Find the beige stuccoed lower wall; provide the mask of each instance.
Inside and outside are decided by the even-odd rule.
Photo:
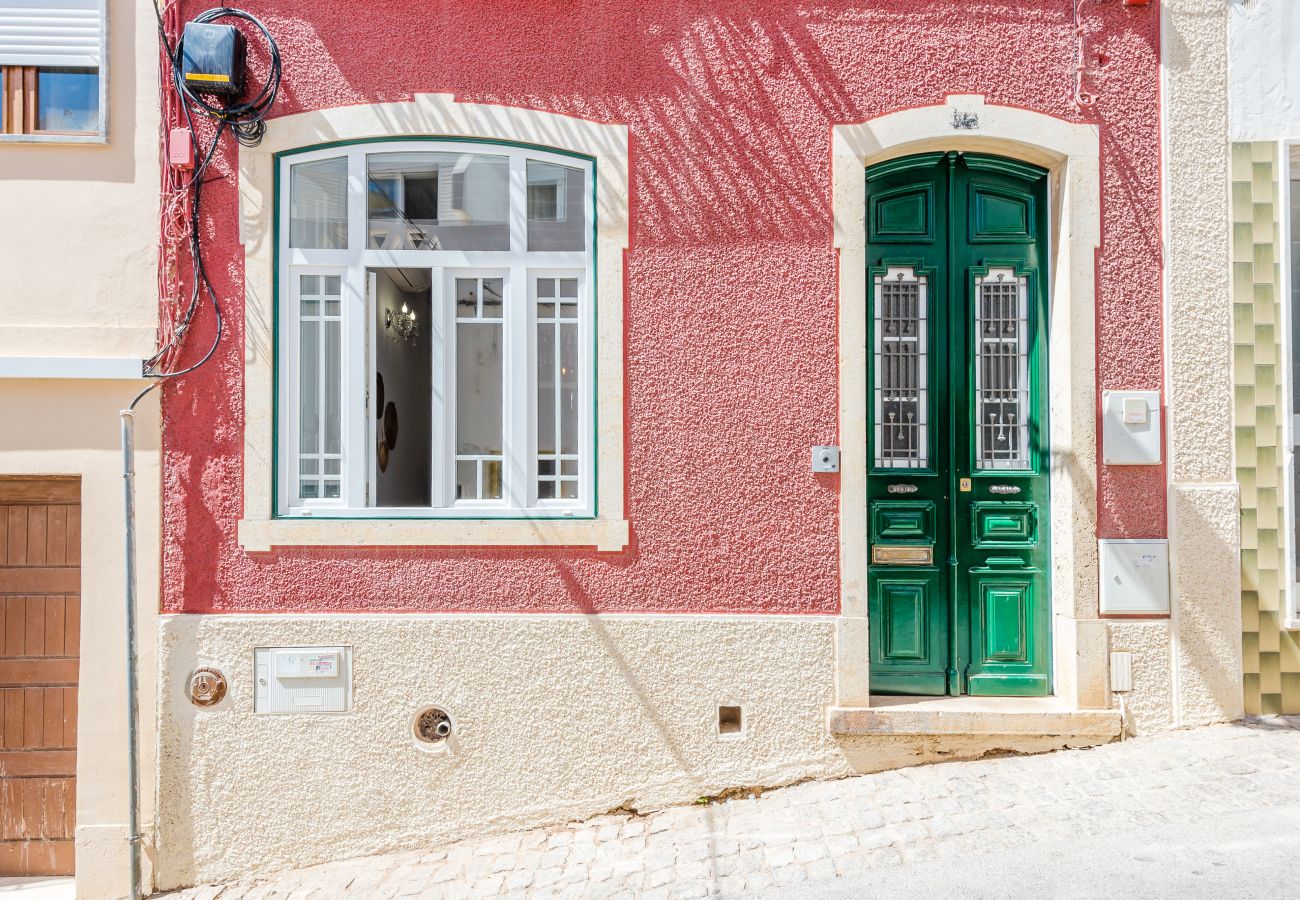
[[[119,413],[142,387],[138,382],[0,380],[0,408],[5,411],[7,426],[0,430],[0,475],[75,475],[81,478],[81,636],[77,734],[76,897],[99,900],[129,896],[127,828],[127,704],[125,684],[124,528]],[[138,596],[142,801],[144,826],[151,823],[155,761],[155,659],[159,558],[159,515],[158,422],[156,398],[150,396],[137,408],[137,458]]]
[[[1164,162],[1167,381],[1166,398],[1168,493],[1171,582],[1172,724],[1193,725],[1242,716],[1239,492],[1233,463],[1232,322],[1229,183],[1227,6],[1217,0],[1165,0],[1161,5]]]
[[[1066,739],[1030,736],[835,737],[828,733],[826,713],[834,701],[834,616],[373,616],[171,615],[160,618],[160,732],[159,887],[166,888],[395,849],[429,846],[471,835],[581,819],[620,808],[647,809],[683,803],[738,787],[763,787],[926,762],[974,757],[993,750],[1043,751],[1063,746]],[[253,715],[253,648],[337,644],[354,648],[354,711],[345,715]],[[448,710],[456,723],[457,749],[432,754],[416,747],[409,731],[416,709],[430,703]],[[186,695],[187,676],[199,665],[217,666],[231,682],[228,698],[212,709],[195,708]],[[741,740],[716,735],[717,705],[736,703],[743,707],[747,730]]]

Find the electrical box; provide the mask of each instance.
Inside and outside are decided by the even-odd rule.
[[[1110,689],[1114,692],[1129,692],[1133,690],[1133,653],[1129,651],[1113,651],[1110,655]]]
[[[254,648],[255,695],[254,712],[273,714],[336,713],[350,711],[352,698],[351,669],[351,648],[340,646],[327,647],[274,647]]]
[[[1168,546],[1167,540],[1100,540],[1099,545],[1099,572],[1100,613],[1106,615],[1158,616],[1168,614],[1170,609],[1169,588]]]
[[[840,450],[838,446],[813,446],[812,451],[812,473],[835,473],[840,471]]]
[[[1161,462],[1162,450],[1160,396],[1158,391],[1104,391],[1102,396],[1103,414],[1103,462],[1110,465],[1156,465]]]
[[[246,38],[234,25],[190,22],[184,26],[181,43],[181,76],[185,85],[195,92],[235,97],[243,95],[245,83]]]

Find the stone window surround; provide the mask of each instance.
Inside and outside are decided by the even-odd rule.
[[[1000,154],[1049,169],[1051,270],[1049,357],[1051,488],[1053,701],[1073,710],[1108,708],[1107,629],[1097,610],[1096,477],[1095,286],[1094,254],[1100,242],[1099,134],[1096,125],[1072,123],[1026,109],[988,104],[981,95],[949,95],[943,104],[902,110],[860,123],[832,127],[834,244],[838,252],[840,369],[839,439],[841,447],[840,506],[841,611],[837,629],[836,690],[838,710],[871,707],[869,667],[866,411],[867,322],[865,167],[879,162],[924,151],[951,150]]]
[[[513,107],[458,102],[451,94],[416,94],[411,101],[357,105],[306,112],[272,119],[261,145],[239,148],[240,240],[245,249],[245,393],[243,514],[237,531],[244,550],[261,553],[278,546],[581,546],[616,552],[628,544],[629,530],[623,508],[623,254],[628,242],[628,141],[626,125],[596,123],[562,115]],[[274,310],[274,175],[277,153],[317,145],[418,134],[509,141],[574,152],[595,158],[597,224],[595,278],[598,326],[597,438],[597,517],[583,520],[311,520],[275,518],[272,505],[272,461],[274,457],[274,367],[272,358]]]

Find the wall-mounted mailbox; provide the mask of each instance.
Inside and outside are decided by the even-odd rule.
[[[256,648],[254,652],[255,690],[254,712],[272,714],[334,713],[350,711],[351,706],[351,648],[339,646],[327,647],[276,647]]]
[[[1169,585],[1168,546],[1167,540],[1100,540],[1099,544],[1100,580],[1100,611],[1102,615],[1157,616],[1168,615],[1170,608]]]
[[[1103,462],[1110,465],[1158,465],[1162,458],[1162,441],[1159,391],[1104,391],[1102,396],[1103,414]]]

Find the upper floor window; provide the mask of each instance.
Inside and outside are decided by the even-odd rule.
[[[102,58],[104,51],[104,0],[0,0],[0,134],[58,138],[100,136],[103,132]]]
[[[594,515],[594,449],[593,168],[589,158],[501,144],[425,139],[281,154],[279,161],[278,439],[278,515],[491,518]]]

